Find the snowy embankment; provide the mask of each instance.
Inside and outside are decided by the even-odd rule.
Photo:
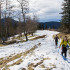
[[[15,55],[19,53],[24,52],[27,50],[31,49],[32,47],[40,42],[40,40],[33,40],[35,41],[30,41],[22,43],[20,43],[16,44],[16,43],[8,46],[2,47],[0,47],[0,58],[6,57],[7,56],[14,55],[15,53]],[[42,34],[40,31],[36,31],[38,32],[34,34],[36,35],[38,35],[30,38],[28,39],[30,39],[34,38],[38,36],[46,35],[48,33],[43,32]]]
[[[45,30],[41,31],[40,30],[36,32],[35,35],[46,35],[45,38],[39,39],[32,41],[30,41],[22,43],[10,45],[5,47],[0,47],[0,58],[8,56],[14,54],[14,55],[18,53],[24,52],[32,48],[36,45],[38,47],[36,48],[30,52],[25,56],[22,55],[22,57],[13,61],[12,61],[7,64],[13,64],[13,62],[15,62],[20,59],[22,58],[23,62],[22,62],[18,65],[16,65],[8,67],[10,70],[21,70],[25,68],[27,70],[70,70],[70,64],[69,64],[63,60],[62,56],[60,54],[61,50],[55,48],[54,40],[53,40],[52,36],[59,33],[60,32],[52,31]]]

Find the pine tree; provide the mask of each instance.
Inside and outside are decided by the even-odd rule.
[[[62,6],[64,7],[62,8],[63,12],[61,14],[63,15],[62,18],[61,24],[62,22],[61,30],[62,28],[63,32],[70,33],[70,0],[64,0],[64,2]]]

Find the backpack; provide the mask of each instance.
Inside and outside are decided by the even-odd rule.
[[[66,48],[69,48],[69,45],[66,45]],[[67,42],[68,44],[68,39]],[[63,41],[64,43],[64,40]]]
[[[59,38],[57,37],[55,37],[55,41],[58,41]]]
[[[64,39],[63,42],[64,44]],[[68,39],[67,42],[68,44]]]

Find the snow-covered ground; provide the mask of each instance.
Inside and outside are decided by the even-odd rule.
[[[61,53],[61,49],[55,48],[54,40],[53,40],[52,36],[59,33],[60,32],[45,30],[39,30],[34,34],[39,36],[46,35],[45,38],[38,39],[33,41],[30,41],[22,43],[15,44],[3,47],[0,47],[0,58],[12,55],[13,54],[14,55],[19,53],[24,52],[30,49],[36,45],[38,47],[36,49],[29,53],[27,55],[25,58],[23,56],[21,57],[23,60],[23,62],[21,64],[17,65],[15,65],[8,68],[11,70],[23,70],[21,69],[26,68],[26,70],[31,70],[27,68],[29,67],[28,66],[31,64],[37,65],[32,67],[34,70],[70,70],[70,64],[63,60],[63,59],[60,53]],[[13,61],[12,61],[9,63],[7,64],[13,64],[11,63],[15,62],[20,59],[20,58],[18,59],[17,59]],[[60,44],[60,41],[59,42]],[[69,59],[69,56],[68,57]],[[42,67],[43,66],[45,67]]]

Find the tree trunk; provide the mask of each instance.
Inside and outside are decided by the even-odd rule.
[[[1,3],[0,5],[0,35],[2,38],[2,30],[1,19]]]
[[[33,37],[33,33],[32,31],[32,35]]]
[[[28,40],[27,33],[25,34],[26,40],[27,42]]]

